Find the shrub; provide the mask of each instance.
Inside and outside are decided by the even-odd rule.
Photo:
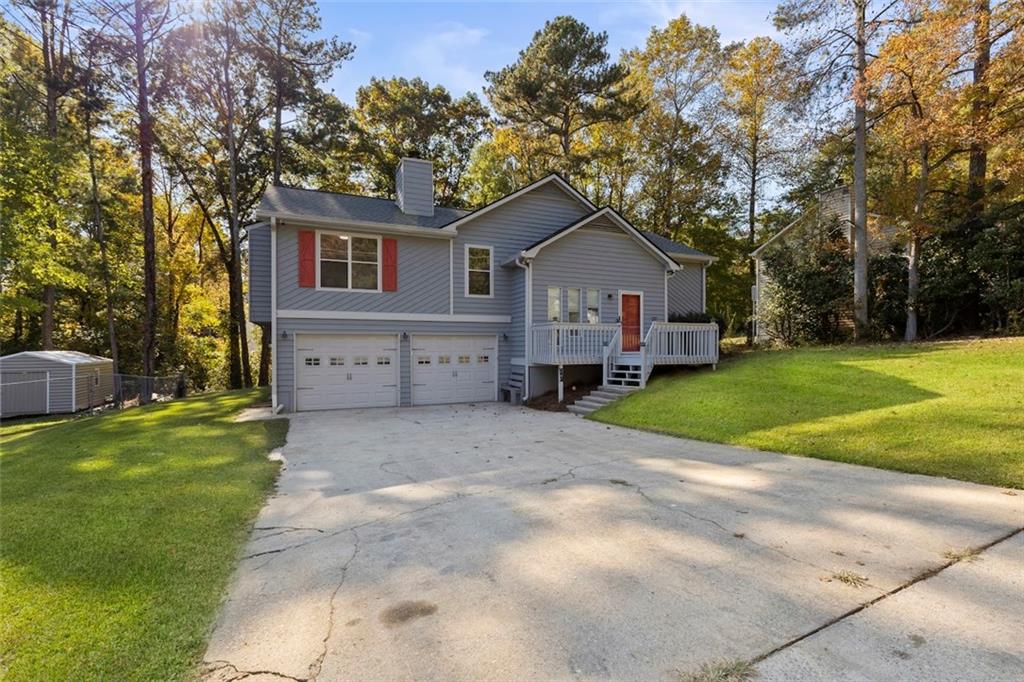
[[[726,323],[723,317],[714,313],[690,312],[688,313],[673,313],[669,315],[668,322],[679,323],[713,323],[717,324],[719,331],[719,339],[723,338],[726,327]]]
[[[848,333],[846,322],[852,308],[852,260],[847,243],[840,237],[826,238],[819,244],[781,244],[766,255],[765,261],[772,278],[764,283],[762,320],[772,336],[787,344],[810,343],[832,343],[842,340]]]

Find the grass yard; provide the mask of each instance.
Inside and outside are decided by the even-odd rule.
[[[74,680],[170,680],[190,678],[249,526],[275,479],[278,467],[265,454],[285,441],[286,420],[233,423],[232,416],[261,397],[257,390],[203,396],[94,417],[17,423],[0,427],[0,473],[2,504],[0,547],[0,668],[5,679]]]
[[[647,388],[592,414],[593,420],[703,440],[1016,488],[1024,488],[1024,338],[889,346],[858,346],[751,352],[721,363],[718,370],[682,371],[654,379]]]

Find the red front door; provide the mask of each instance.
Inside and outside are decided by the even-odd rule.
[[[640,296],[636,294],[621,294],[621,318],[622,352],[636,352],[640,350],[641,336],[641,313]]]

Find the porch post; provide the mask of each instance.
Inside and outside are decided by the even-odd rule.
[[[564,402],[564,366],[559,363],[558,370],[558,399],[559,403]]]
[[[640,387],[645,389],[647,376],[646,371],[646,342],[642,340],[639,347],[640,357],[640,369],[641,367]]]

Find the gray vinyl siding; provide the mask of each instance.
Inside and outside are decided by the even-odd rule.
[[[668,292],[669,314],[685,314],[699,312],[704,312],[703,283],[703,269],[701,265],[692,264],[684,264],[682,268],[668,279]]]
[[[547,322],[547,286],[563,287],[596,288],[601,290],[601,323],[615,323],[618,319],[618,290],[643,291],[643,323],[644,333],[654,319],[665,320],[665,280],[666,264],[633,239],[601,218],[594,225],[581,228],[542,249],[533,262],[533,323]],[[565,303],[563,294],[563,317]]]
[[[322,290],[298,287],[298,230],[303,228],[292,226],[278,226],[277,247],[278,269],[278,311],[291,309],[341,311],[444,314],[449,312],[449,239],[387,235],[397,240],[398,270],[397,290],[393,292],[353,292]],[[379,236],[370,232],[347,230],[345,234],[372,237]]]
[[[507,381],[511,354],[509,343],[503,336],[510,333],[509,323],[461,323],[439,322],[381,321],[293,319],[277,318],[278,335],[275,352],[275,377],[278,400],[285,411],[294,411],[295,368],[294,363],[294,342],[296,333],[383,334],[398,334],[400,343],[399,350],[400,401],[401,406],[411,405],[411,369],[410,344],[412,335],[423,334],[497,335],[499,360],[498,371],[499,386]],[[409,335],[409,339],[402,340],[400,335],[404,332]],[[287,333],[287,338],[282,338],[283,333]]]
[[[588,212],[587,208],[553,183],[547,183],[459,227],[454,246],[454,313],[459,314],[509,314],[520,267],[501,267],[507,261],[524,249],[561,228],[577,220]],[[465,297],[465,253],[467,244],[493,247],[492,280],[493,298]]]
[[[271,231],[269,225],[259,225],[248,229],[249,287],[249,315],[250,321],[255,323],[271,321]]]
[[[508,333],[508,339],[510,358],[525,358],[526,349],[525,344],[526,334],[525,330],[526,318],[526,270],[517,266],[511,274],[510,282],[511,290],[511,327]]]
[[[403,159],[396,170],[396,202],[405,213],[415,215],[434,215],[432,166],[431,162]]]

